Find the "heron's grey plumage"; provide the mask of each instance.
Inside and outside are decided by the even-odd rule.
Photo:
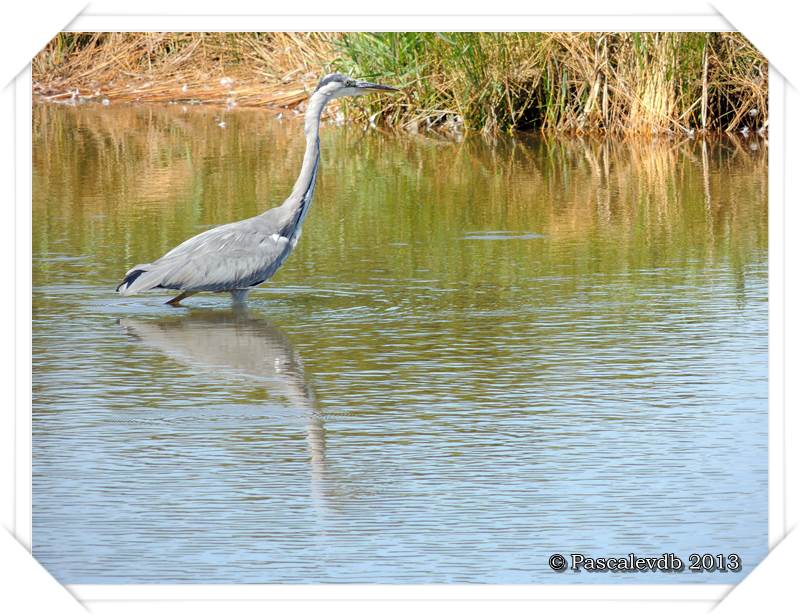
[[[289,196],[283,204],[254,217],[216,227],[190,238],[154,262],[137,265],[129,270],[116,290],[122,295],[130,295],[156,288],[174,289],[184,292],[172,301],[176,303],[189,294],[204,291],[218,292],[227,291],[240,298],[253,287],[271,278],[293,250],[299,240],[303,222],[313,199],[320,158],[319,127],[322,111],[329,100],[343,96],[354,96],[373,90],[395,90],[389,87],[356,80],[340,74],[332,74],[323,78],[309,100],[305,116],[306,149],[300,173]]]

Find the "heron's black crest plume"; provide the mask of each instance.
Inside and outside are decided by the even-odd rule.
[[[315,91],[319,90],[322,87],[332,82],[337,82],[344,83],[351,78],[339,73],[334,73],[324,76],[320,81]]]

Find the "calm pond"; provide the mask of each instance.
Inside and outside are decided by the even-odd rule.
[[[248,311],[232,311],[229,294],[191,297],[182,310],[163,305],[170,292],[121,298],[113,291],[127,268],[156,258],[191,235],[218,224],[246,217],[283,202],[303,156],[302,122],[258,111],[167,107],[33,106],[33,545],[35,558],[64,583],[486,582],[497,583],[735,582],[767,553],[767,144],[758,138],[713,142],[543,140],[535,137],[450,141],[433,136],[387,135],[353,126],[323,125],[321,177],[299,246],[273,280],[250,294]],[[552,572],[547,558],[554,553],[600,556],[677,554],[688,564],[690,553],[739,554],[745,567],[738,573],[577,574]]]

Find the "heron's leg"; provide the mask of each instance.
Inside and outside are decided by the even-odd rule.
[[[232,299],[234,305],[244,305],[246,301],[246,297],[250,290],[251,289],[235,289],[230,291]]]
[[[165,303],[174,307],[180,307],[180,302],[184,299],[193,295],[197,293],[196,291],[184,291],[177,296],[170,300]]]

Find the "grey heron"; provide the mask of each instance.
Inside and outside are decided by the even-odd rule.
[[[117,290],[123,297],[156,288],[179,290],[179,294],[167,303],[176,307],[185,298],[203,291],[230,292],[235,303],[242,302],[251,289],[272,277],[289,255],[299,240],[304,219],[308,212],[313,197],[320,157],[319,130],[320,118],[325,105],[332,99],[348,96],[356,96],[375,91],[398,91],[397,88],[355,79],[335,72],[323,77],[308,101],[305,117],[306,150],[299,175],[288,198],[280,205],[251,218],[215,227],[188,239],[155,261],[137,265],[127,272]]]

